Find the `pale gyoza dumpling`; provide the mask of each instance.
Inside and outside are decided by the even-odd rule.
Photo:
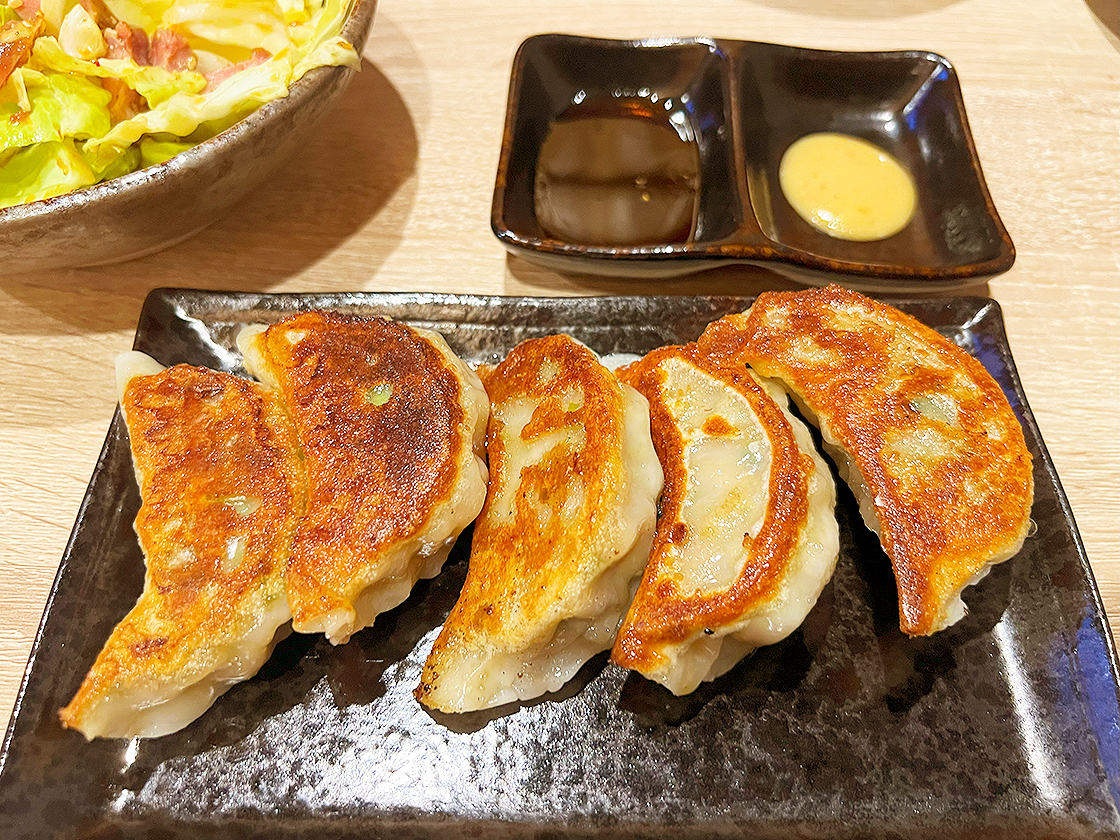
[[[479,377],[453,353],[440,335],[382,318],[363,318],[331,313],[311,312],[294,315],[274,325],[246,327],[237,339],[249,371],[275,389],[292,416],[308,477],[307,512],[295,535],[285,581],[296,632],[323,632],[334,645],[342,642],[406,599],[417,580],[437,575],[461,531],[477,516],[486,495],[487,471],[483,456],[489,404]]]
[[[979,361],[933,329],[897,309],[838,285],[804,291],[763,293],[746,313],[727,316],[709,325],[699,340],[700,346],[781,382],[820,430],[825,444],[856,496],[865,523],[878,534],[894,570],[898,590],[900,630],[910,635],[927,635],[953,624],[967,613],[960,593],[986,575],[991,566],[1019,552],[1028,533],[1033,495],[1032,459],[1019,421],[999,385]]]
[[[663,476],[650,437],[648,408],[645,399],[602,365],[594,353],[571,338],[559,335],[522,342],[484,379],[491,399],[491,417],[487,440],[491,479],[485,506],[475,526],[468,572],[461,594],[444,625],[425,664],[416,696],[426,705],[445,712],[462,712],[493,707],[560,689],[591,656],[610,647],[648,556]]]
[[[808,430],[786,410],[787,399],[776,387],[771,394],[744,366],[723,364],[690,345],[661,348],[618,373],[649,399],[654,442],[666,477],[659,519],[648,567],[614,646],[612,660],[668,687],[675,695],[690,693],[703,681],[719,677],[755,648],[780,641],[800,625],[833,573],[838,553],[838,529],[834,513],[835,489],[829,470],[814,449]]]
[[[289,616],[283,574],[296,524],[303,511],[303,472],[290,422],[272,394],[246,378],[181,364],[165,369],[143,353],[123,353],[116,363],[121,406],[127,424],[142,502],[135,524],[147,565],[144,590],[134,608],[118,623],[72,701],[59,712],[62,723],[90,737],[154,737],[179,730],[203,713],[230,686],[253,675],[267,659],[277,635],[286,633]]]

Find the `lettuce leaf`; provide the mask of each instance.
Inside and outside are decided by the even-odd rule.
[[[135,171],[148,164],[143,163],[141,151],[141,143],[125,150],[118,156],[101,165],[85,154],[84,144],[76,144],[98,182],[114,179]]]
[[[205,89],[207,83],[203,74],[192,71],[172,71],[160,66],[141,66],[129,58],[113,59],[104,58],[96,61],[88,61],[65,54],[55,37],[43,36],[36,40],[29,66],[40,70],[99,78],[113,78],[122,80],[144,97],[150,107],[154,107],[178,92],[197,93]]]
[[[150,110],[118,124],[102,136],[89,140],[85,147],[86,155],[98,166],[105,166],[125,149],[149,134],[170,134],[185,138],[208,124],[220,125],[219,131],[231,125],[266,102],[287,94],[287,69],[282,62],[271,60],[230,77],[214,90],[204,94],[177,93]]]
[[[126,21],[132,26],[144,29],[149,35],[158,27],[162,25],[162,20],[167,11],[174,4],[175,0],[106,0],[106,4],[118,19]],[[75,4],[74,0],[69,0],[67,4],[68,8]]]
[[[96,81],[67,74],[44,74],[25,67],[18,69],[20,79],[8,82],[14,87],[23,85],[30,108],[23,108],[18,101],[0,101],[0,150],[25,147],[38,143],[56,142],[65,139],[84,139],[103,135],[111,129],[108,107],[110,96]]]
[[[193,147],[197,143],[190,141],[164,137],[159,138],[153,137],[145,137],[139,142],[138,147],[140,158],[140,168],[144,168],[165,162],[181,152]]]
[[[39,142],[18,151],[9,157],[0,168],[0,207],[7,207],[64,194],[80,188],[94,184],[98,181],[71,139],[64,140]]]
[[[275,2],[260,0],[180,0],[165,13],[163,25],[173,27],[185,35],[190,42],[196,39],[212,44],[227,47],[240,47],[243,52],[259,47],[274,55],[287,48],[289,41],[283,16]],[[246,55],[241,55],[237,60],[242,60]]]

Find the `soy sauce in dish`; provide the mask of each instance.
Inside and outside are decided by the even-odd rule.
[[[699,192],[699,151],[695,136],[682,110],[673,111],[645,97],[574,103],[552,123],[540,150],[534,182],[534,205],[538,222],[545,234],[570,244],[633,247],[687,242],[693,232]]]

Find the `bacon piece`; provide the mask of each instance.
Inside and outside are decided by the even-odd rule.
[[[114,126],[119,122],[130,119],[147,110],[148,104],[146,99],[123,80],[114,78],[102,78],[101,83],[102,87],[110,93],[111,97],[108,107],[111,122]]]
[[[262,48],[257,48],[252,51],[250,58],[238,63],[221,68],[206,75],[207,83],[205,91],[209,91],[215,89],[224,81],[239,72],[248,68],[262,64],[271,58],[272,54]]]
[[[40,0],[10,0],[9,7],[15,11],[24,21],[31,21],[40,11],[41,4]]]
[[[111,30],[117,27],[119,21],[102,0],[79,0],[80,5],[88,12],[100,30]]]
[[[124,21],[119,21],[113,29],[107,28],[104,33],[108,47],[107,58],[131,58],[139,65],[149,65],[149,43],[148,38],[144,30],[132,27]]]
[[[25,63],[31,55],[32,47],[42,28],[44,19],[41,13],[37,11],[31,21],[13,20],[0,26],[0,87],[4,84],[14,70]]]
[[[134,28],[124,21],[117,21],[114,28],[105,28],[104,33],[108,47],[107,58],[130,58],[139,65],[149,65],[149,39],[142,29]],[[149,109],[147,101],[123,80],[111,78],[101,79],[102,86],[112,95],[108,107],[112,124],[132,118]],[[83,7],[88,3],[100,2],[100,0],[81,0]]]
[[[149,51],[150,64],[154,66],[162,66],[172,71],[192,70],[197,67],[197,59],[185,38],[173,29],[165,28],[157,28],[151,39]]]

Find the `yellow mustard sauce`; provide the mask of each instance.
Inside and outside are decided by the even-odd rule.
[[[854,241],[869,241],[888,238],[902,230],[912,218],[916,202],[916,190],[910,174],[892,155],[868,141],[845,134],[827,132],[807,135],[790,144],[779,165],[779,182],[784,195],[798,215],[815,228],[836,238]]]

